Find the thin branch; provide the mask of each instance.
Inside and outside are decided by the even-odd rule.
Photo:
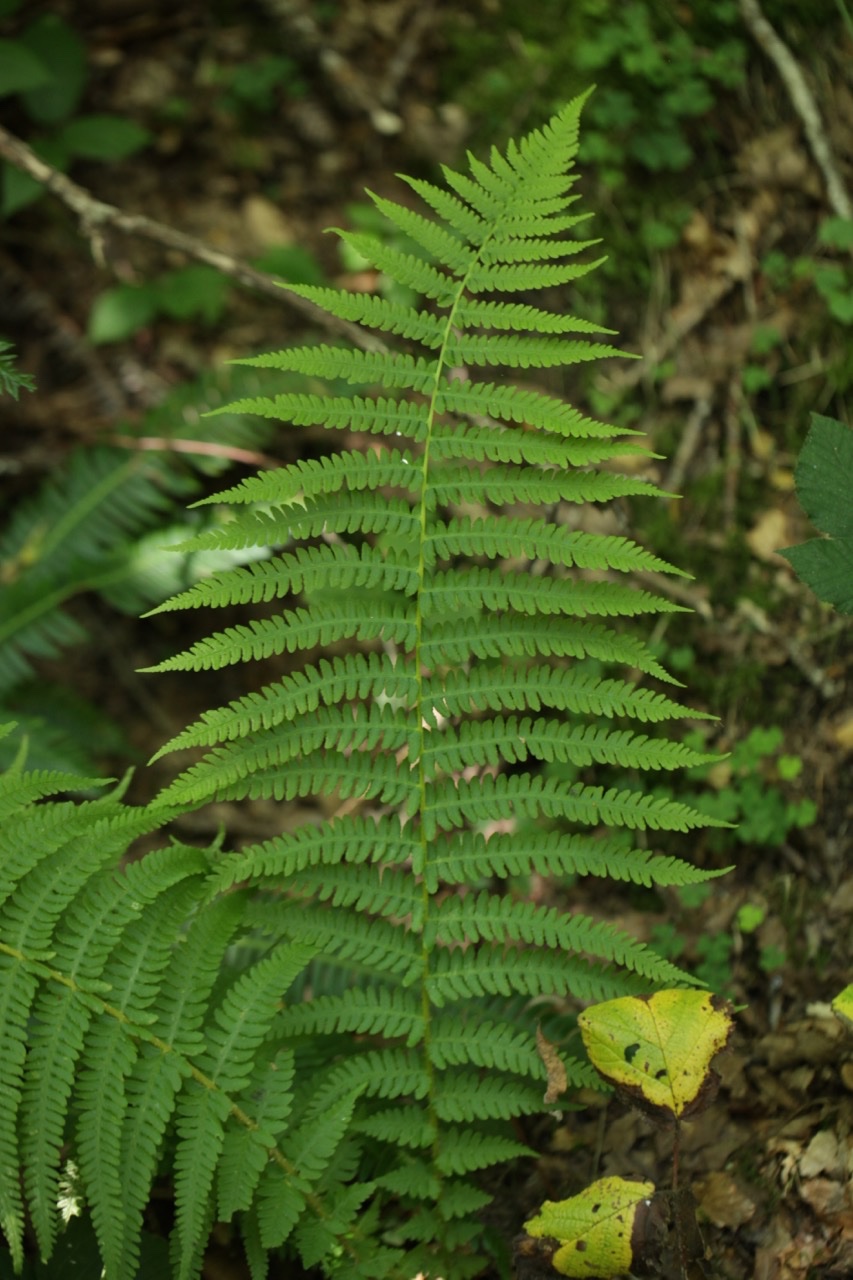
[[[286,280],[256,270],[244,261],[206,244],[201,240],[142,215],[129,214],[117,207],[101,200],[46,162],[22,141],[0,126],[0,156],[28,175],[63,202],[78,217],[82,234],[90,241],[96,261],[104,261],[102,242],[104,228],[111,228],[130,236],[137,236],[211,266],[242,285],[284,303],[299,312],[311,322],[335,331],[363,350],[383,352],[386,348],[381,341],[354,324],[333,317],[309,301],[289,292]]]
[[[217,442],[165,437],[132,437],[115,433],[107,438],[107,442],[113,445],[136,451],[163,451],[221,458],[234,462],[260,468],[278,468],[281,464],[277,459],[262,452],[221,444]]]
[[[790,50],[762,13],[758,0],[739,0],[740,10],[745,23],[755,40],[774,64],[802,123],[812,154],[824,177],[829,203],[837,217],[853,219],[853,204],[835,162],[816,102],[801,69]]]

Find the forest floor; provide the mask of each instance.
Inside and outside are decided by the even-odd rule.
[[[811,535],[794,493],[793,470],[812,409],[841,417],[853,374],[848,328],[830,325],[807,272],[768,271],[768,253],[791,264],[817,252],[819,222],[828,214],[821,181],[798,117],[773,67],[754,51],[744,90],[714,107],[715,154],[698,154],[680,192],[692,210],[673,246],[644,255],[640,284],[608,278],[601,305],[626,350],[644,354],[644,363],[611,363],[576,392],[646,432],[660,458],[645,473],[684,499],[655,516],[631,508],[632,534],[695,574],[676,597],[696,612],[668,616],[654,637],[696,706],[719,716],[712,746],[733,756],[690,784],[710,790],[741,830],[681,841],[678,851],[703,866],[733,866],[704,893],[656,894],[576,883],[570,890],[572,907],[605,916],[694,970],[738,1007],[736,1040],[720,1061],[720,1097],[682,1136],[681,1177],[691,1183],[709,1252],[708,1274],[733,1280],[840,1280],[853,1274],[853,1041],[828,1006],[853,976],[853,629],[815,599],[776,552]],[[323,228],[351,224],[364,187],[404,199],[395,171],[433,176],[439,162],[461,163],[465,145],[484,146],[477,118],[447,89],[460,55],[451,35],[454,5],[421,8],[404,0],[350,2],[298,37],[287,3],[213,18],[204,4],[134,6],[100,0],[80,16],[73,4],[47,6],[80,24],[93,72],[87,109],[139,118],[155,141],[127,162],[76,165],[73,178],[104,199],[189,234],[242,259],[286,249],[298,267],[348,287],[374,289],[377,279],[341,257]],[[107,266],[94,265],[70,213],[49,196],[1,228],[0,315],[39,391],[1,404],[7,505],[28,496],[74,447],[120,436],[170,390],[223,360],[305,339],[305,321],[287,303],[233,288],[213,322],[160,316],[120,342],[91,347],[83,334],[96,295],[115,282],[143,281],[186,264],[181,254],[113,232],[102,246]],[[143,757],[222,694],[215,681],[138,675],[180,642],[173,620],[135,621],[84,595],[72,605],[92,644],[43,667],[43,677],[66,681],[126,726],[132,747]],[[572,1194],[597,1175],[638,1173],[666,1184],[670,1142],[638,1114],[594,1094],[558,1123],[525,1129],[542,1158],[509,1169],[495,1224],[510,1239],[540,1202]],[[848,159],[846,179],[853,188],[853,42],[811,51],[809,68],[834,152]],[[272,48],[291,59],[290,88],[272,78],[268,101],[236,74]],[[242,1276],[225,1243],[212,1251],[206,1276]],[[618,201],[584,179],[586,204],[618,219]],[[269,832],[270,814],[261,809],[231,817],[252,837]],[[500,5],[470,5],[474,20],[498,21]],[[290,456],[273,440],[265,451],[278,460]],[[169,767],[144,775],[153,787]]]

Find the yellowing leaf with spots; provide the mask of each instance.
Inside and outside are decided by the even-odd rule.
[[[591,1063],[627,1100],[654,1118],[671,1121],[703,1111],[715,1095],[719,1080],[711,1065],[713,1057],[726,1047],[733,1029],[730,1005],[711,993],[686,990],[666,990],[647,997],[624,997],[593,1006],[578,1017],[578,1022]]]
[[[525,1229],[531,1238],[551,1240],[557,1247],[548,1251],[552,1268],[566,1277],[595,1277],[605,1280],[630,1271],[645,1234],[645,1225],[655,1188],[653,1183],[630,1181],[617,1177],[608,1177],[595,1182],[577,1196],[558,1202],[544,1202],[538,1215],[525,1223]]]

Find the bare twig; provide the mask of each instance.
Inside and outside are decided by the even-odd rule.
[[[356,66],[330,45],[311,11],[312,6],[300,0],[262,0],[263,6],[274,20],[279,24],[287,38],[289,50],[316,67],[337,106],[348,115],[366,115],[378,134],[387,135],[398,133],[404,123],[395,112],[389,110],[376,98],[367,78],[363,76]]]
[[[820,667],[810,659],[797,642],[787,637],[782,631],[754,601],[745,597],[738,600],[736,610],[738,615],[751,624],[759,633],[769,637],[785,652],[790,660],[824,699],[829,699],[838,694],[841,687],[839,683],[835,681]]]
[[[435,19],[432,0],[419,0],[410,15],[408,24],[387,62],[378,91],[378,98],[387,108],[393,108],[397,104],[400,88],[409,72],[410,68],[418,53],[423,39]]]
[[[370,351],[385,351],[385,344],[358,326],[332,316],[310,302],[290,292],[286,281],[256,270],[244,261],[206,244],[201,240],[142,215],[129,214],[117,207],[101,200],[44,161],[23,142],[0,125],[0,156],[30,176],[63,202],[78,217],[82,231],[91,244],[96,260],[103,260],[102,241],[104,228],[112,228],[130,236],[137,236],[211,266],[246,287],[273,298],[298,311],[310,321],[343,335],[359,348]]]
[[[280,466],[279,462],[271,456],[258,451],[250,450],[209,441],[162,437],[132,437],[120,434],[116,434],[107,438],[109,444],[135,451],[162,451],[223,458],[230,461],[260,468],[274,468]]]
[[[664,485],[666,490],[679,493],[691,460],[701,442],[703,428],[711,413],[711,402],[708,395],[700,395],[696,399],[685,424],[681,438]]]
[[[802,123],[812,154],[824,177],[830,206],[839,218],[853,219],[853,204],[835,162],[816,102],[801,69],[790,50],[762,13],[758,0],[739,0],[742,17],[752,36],[774,64]]]

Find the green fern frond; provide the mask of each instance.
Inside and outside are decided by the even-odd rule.
[[[343,640],[355,639],[366,642],[387,637],[414,639],[415,623],[409,608],[398,600],[375,597],[366,615],[363,601],[344,596],[316,603],[309,609],[299,608],[269,619],[254,620],[246,625],[235,626],[197,642],[187,651],[146,670],[161,672],[176,670],[210,670],[241,662],[329,646]]]
[[[453,379],[439,386],[434,400],[437,413],[483,414],[507,423],[541,429],[561,438],[614,440],[624,435],[633,436],[642,434],[623,427],[617,427],[591,419],[574,406],[541,392],[514,386],[477,382],[463,383]],[[621,451],[617,444],[612,456],[618,456]]]
[[[435,911],[425,932],[429,944],[433,947],[440,941],[446,944],[485,941],[496,943],[500,946],[514,942],[571,953],[581,953],[617,963],[657,984],[675,986],[683,984],[688,975],[643,945],[612,926],[581,915],[568,915],[558,910],[481,892],[475,896],[445,899]]]
[[[586,569],[608,569],[623,572],[648,571],[682,573],[671,565],[625,538],[566,531],[544,521],[484,517],[477,520],[463,517],[451,520],[444,526],[439,524],[425,545],[433,547],[438,558],[445,559],[460,555],[496,558],[523,557],[530,560],[548,560],[551,564]]]
[[[572,1008],[693,980],[609,921],[572,910],[570,882],[539,903],[524,901],[524,877],[598,876],[645,886],[696,883],[714,876],[630,833],[689,832],[715,824],[690,805],[655,792],[647,779],[716,758],[665,733],[675,721],[709,717],[638,679],[678,685],[630,620],[679,613],[683,607],[627,575],[680,571],[624,536],[595,534],[585,521],[586,504],[666,496],[649,474],[612,468],[619,454],[645,455],[633,432],[599,422],[545,390],[504,377],[620,355],[600,326],[527,300],[540,285],[554,290],[595,268],[571,191],[582,98],[525,139],[445,177],[449,191],[419,178],[409,185],[436,216],[373,197],[407,247],[347,231],[343,238],[417,296],[409,305],[303,285],[293,292],[365,331],[364,351],[321,344],[250,358],[243,365],[311,378],[309,388],[243,396],[234,409],[299,430],[327,428],[328,451],[236,484],[203,500],[212,522],[182,544],[181,553],[236,557],[154,610],[263,606],[261,616],[229,624],[155,669],[182,672],[281,658],[274,675],[205,713],[158,752],[199,751],[146,811],[125,810],[118,794],[80,804],[37,802],[63,780],[23,777],[0,836],[0,1060],[9,1064],[0,1125],[0,1163],[25,1175],[0,1182],[0,1218],[16,1267],[23,1264],[26,1214],[46,1255],[56,1239],[55,1199],[62,1141],[70,1140],[79,1163],[108,1280],[136,1274],[146,1202],[164,1157],[175,1189],[172,1276],[195,1280],[214,1219],[239,1220],[253,1280],[264,1274],[268,1251],[286,1249],[341,1280],[407,1280],[419,1270],[457,1280],[477,1274],[485,1192],[469,1174],[533,1153],[506,1122],[544,1109],[545,1068],[536,1051],[537,1017],[559,1018],[562,1043],[573,1044]],[[130,841],[204,804],[259,800],[298,801],[304,824],[229,853],[172,846],[123,865]],[[591,1065],[565,1053],[568,1082],[596,1088]],[[402,339],[411,349],[390,352],[368,330]]]
[[[473,659],[520,658],[525,657],[592,658],[614,664],[622,664],[671,684],[680,683],[666,671],[644,643],[636,637],[598,624],[572,621],[561,617],[540,618],[533,629],[526,617],[507,612],[498,616],[491,614],[477,616],[472,610],[470,618],[477,625],[465,627],[460,620],[465,618],[466,611],[459,610],[455,621],[436,619],[420,646],[422,659],[431,668],[439,666],[463,666]]]
[[[539,835],[535,841],[521,841],[514,836],[498,832],[486,839],[479,833],[463,832],[439,843],[427,869],[427,886],[433,894],[440,884],[478,884],[494,874],[502,878],[523,875],[589,875],[606,877],[647,887],[700,883],[713,876],[725,874],[725,869],[711,873],[697,869],[681,859],[635,848],[627,834],[598,835],[551,833]]]
[[[387,1038],[403,1038],[408,1047],[416,1046],[423,1038],[425,1021],[419,997],[410,990],[381,987],[372,990],[351,989],[339,997],[319,997],[287,1011],[278,1022],[277,1030],[283,1035],[329,1034],[335,1031],[366,1035],[381,1035]]]
[[[513,764],[533,758],[543,761],[567,763],[581,768],[595,763],[617,765],[625,769],[642,768],[653,770],[684,768],[716,761],[719,757],[701,754],[683,744],[664,739],[654,739],[623,730],[609,730],[592,725],[573,726],[554,720],[511,717],[495,717],[489,721],[464,722],[455,730],[435,735],[435,744],[430,739],[422,750],[426,768],[433,768],[433,763],[444,772],[463,770],[474,754],[490,765]]]
[[[627,994],[640,995],[648,991],[650,978],[595,966],[580,957],[561,955],[560,970],[555,972],[553,955],[547,952],[510,950],[502,951],[487,947],[473,953],[439,950],[426,984],[430,1001],[437,1008],[456,1002],[497,995],[509,998],[518,993],[528,997],[547,995],[572,995],[586,1003],[598,1003]]]
[[[640,792],[573,783],[567,786],[560,781],[526,774],[517,776],[483,774],[476,782],[455,787],[443,780],[436,783],[430,799],[421,809],[427,839],[433,839],[439,830],[448,831],[471,824],[511,820],[520,817],[536,818],[542,816],[590,826],[626,827],[631,830],[672,830],[684,832],[709,825],[726,826],[725,822],[713,820],[686,804],[661,797],[652,797]]]
[[[150,613],[155,614],[184,608],[223,607],[239,604],[268,602],[290,594],[320,589],[367,588],[379,587],[413,596],[417,588],[417,569],[408,563],[400,564],[387,561],[377,548],[365,545],[358,549],[345,545],[325,545],[318,547],[299,547],[297,551],[241,568],[214,574],[207,580],[171,599]]]
[[[386,864],[410,862],[421,850],[421,842],[405,829],[401,831],[397,818],[367,818],[349,814],[318,826],[303,826],[292,832],[243,849],[223,862],[211,880],[217,891],[225,891],[237,883],[248,881],[262,885],[267,881],[277,885],[309,867],[322,867],[369,862]]]
[[[199,502],[198,506],[214,503],[241,504],[275,504],[304,503],[310,498],[339,492],[343,488],[353,492],[391,486],[411,488],[420,484],[420,477],[409,453],[383,449],[369,455],[348,451],[320,459],[309,459],[295,464],[289,469],[269,471],[247,479],[227,490],[221,491]],[[186,545],[196,548],[194,540]],[[405,414],[405,404],[399,411]]]
[[[542,1086],[505,1076],[483,1076],[480,1072],[466,1071],[442,1072],[435,1091],[435,1106],[437,1117],[445,1123],[460,1124],[482,1120],[511,1119],[519,1115],[534,1114],[542,1110]],[[453,1202],[442,1204],[442,1212],[454,1214]]]
[[[308,666],[272,686],[234,701],[226,707],[204,713],[199,722],[187,729],[160,749],[155,758],[176,750],[228,741],[255,733],[289,721],[295,721],[318,709],[357,699],[411,705],[416,689],[416,682],[411,671],[396,668],[391,671],[378,655],[357,653],[322,661],[316,666]]]
[[[501,1135],[485,1134],[473,1128],[453,1126],[446,1137],[436,1163],[439,1172],[446,1176],[460,1175],[520,1157],[536,1157],[537,1153],[533,1149],[510,1138]]]
[[[526,707],[537,712],[544,706],[579,714],[607,718],[630,717],[644,723],[656,723],[675,718],[714,719],[706,713],[697,712],[655,691],[624,681],[602,678],[596,674],[584,672],[580,661],[572,667],[571,680],[566,680],[566,668],[538,666],[526,670],[523,686],[519,684],[516,673],[502,666],[484,663],[468,671],[449,670],[427,684],[428,696],[445,716],[468,714],[472,710],[519,710]]]

